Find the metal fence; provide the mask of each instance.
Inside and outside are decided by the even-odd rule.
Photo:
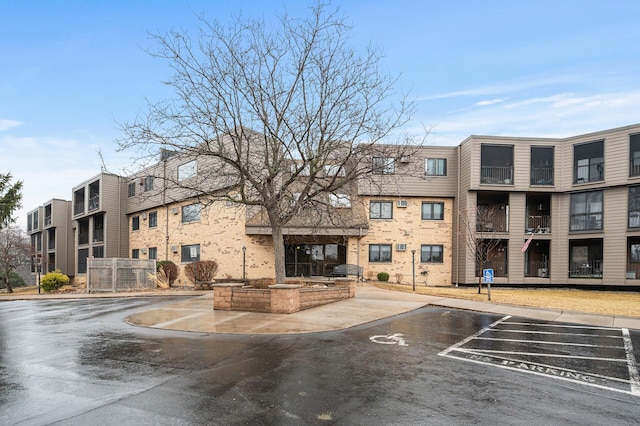
[[[87,271],[87,290],[90,292],[110,292],[136,290],[148,289],[152,289],[156,287],[156,283],[150,276],[154,276],[156,272],[156,260],[116,258],[88,258]]]

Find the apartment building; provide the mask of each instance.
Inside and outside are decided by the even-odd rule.
[[[45,273],[58,269],[65,274],[74,275],[73,250],[74,252],[73,233],[70,220],[71,202],[59,199],[53,199],[27,213],[27,232],[30,238],[32,250],[31,273],[39,271]]]
[[[476,256],[468,240],[464,220],[457,220],[454,226],[455,266],[452,271],[452,283],[468,284],[476,282],[481,269],[493,268],[497,284],[522,285],[637,285],[640,275],[640,124],[567,138],[520,138],[471,136],[459,145],[460,165],[457,218],[469,217],[481,256]]]
[[[375,277],[379,271],[389,273],[391,281],[432,285],[476,285],[483,269],[493,268],[496,284],[534,286],[560,285],[637,286],[640,282],[640,124],[564,138],[540,138],[471,136],[455,147],[424,146],[407,156],[392,158],[371,156],[377,175],[372,183],[360,183],[324,201],[325,209],[331,209],[330,220],[319,211],[301,213],[284,228],[286,275],[291,277],[328,276],[336,265],[347,263],[362,267],[365,277]],[[227,183],[209,179],[206,173],[213,165],[173,152],[162,152],[158,163],[126,178],[102,172],[72,189],[73,202],[53,200],[29,213],[28,221],[34,252],[46,257],[47,268],[64,264],[61,253],[67,253],[56,245],[54,258],[42,248],[52,239],[43,232],[55,232],[55,244],[63,244],[59,236],[65,226],[54,218],[64,217],[64,208],[73,209],[68,216],[74,232],[71,254],[73,274],[85,274],[87,256],[168,259],[182,266],[196,260],[216,260],[220,266],[218,278],[269,278],[274,275],[272,234],[264,209],[234,203],[233,190]],[[170,183],[191,179],[213,185],[212,190],[226,191],[228,199],[213,201],[196,197],[194,192]]]

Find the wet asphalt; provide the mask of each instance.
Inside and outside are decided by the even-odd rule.
[[[612,327],[581,326],[445,308],[427,307],[343,330],[304,334],[264,335],[172,331],[131,326],[124,321],[129,315],[170,305],[184,298],[142,298],[22,301],[0,302],[0,425],[66,425],[303,425],[342,424],[346,425],[543,424],[636,424],[640,416],[640,392],[638,378],[640,332]]]

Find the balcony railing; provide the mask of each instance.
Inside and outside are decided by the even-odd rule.
[[[496,167],[494,166],[481,166],[481,178],[480,182],[487,184],[498,184],[513,185],[513,166]]]
[[[99,194],[97,194],[89,198],[88,212],[89,211],[95,210],[99,208],[99,204],[100,200]]]
[[[529,215],[526,220],[525,233],[551,233],[551,215]]]
[[[604,180],[604,162],[600,162],[596,163],[592,163],[588,165],[585,165],[574,167],[574,183],[584,183],[600,181]]]
[[[44,226],[46,227],[51,225],[52,223],[52,217],[50,216],[45,216],[44,221]]]
[[[602,230],[602,213],[585,213],[583,214],[572,214],[570,218],[570,231],[600,230]]]
[[[527,277],[532,277],[549,278],[549,262],[545,261],[530,261],[527,266],[528,266],[528,272],[524,275]]]
[[[588,262],[570,262],[569,278],[602,278],[602,268],[603,260],[592,260]]]
[[[482,221],[483,220],[476,222],[476,232],[485,232],[489,233],[494,232],[508,232],[508,223],[506,215],[498,215],[490,219]]]
[[[554,185],[554,169],[546,167],[546,168],[531,168],[530,185]]]

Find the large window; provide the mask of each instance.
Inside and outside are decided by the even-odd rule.
[[[144,191],[147,192],[152,190],[153,188],[154,177],[152,176],[148,176],[144,178]]]
[[[196,159],[187,163],[178,166],[178,180],[181,181],[188,179],[197,175],[197,164]]]
[[[370,201],[370,219],[391,219],[393,214],[393,203],[390,201]]]
[[[499,145],[481,144],[481,173],[480,182],[484,184],[500,184],[513,185],[513,145]]]
[[[375,263],[386,262],[392,262],[392,244],[369,244],[369,262]]]
[[[443,263],[443,245],[421,245],[421,257],[420,261],[424,263]]]
[[[444,220],[444,203],[440,202],[422,202],[422,220]]]
[[[629,187],[628,194],[628,228],[640,228],[640,186],[635,186],[633,187]]]
[[[200,220],[201,210],[201,205],[196,203],[196,204],[187,205],[182,207],[182,223],[189,223],[196,222]]]
[[[395,159],[388,157],[373,157],[373,172],[377,174],[393,174],[395,171]]]
[[[602,222],[603,214],[603,195],[602,191],[593,191],[591,192],[578,193],[571,195],[570,216],[570,231],[603,230]]]
[[[157,247],[149,247],[148,252],[148,258],[151,259],[157,259]]]
[[[425,174],[429,176],[446,176],[447,172],[447,159],[438,159],[430,158],[425,160]]]
[[[200,260],[200,244],[194,244],[192,245],[187,245],[181,246],[181,262],[194,262]]]
[[[148,226],[151,228],[157,227],[157,211],[154,211],[149,213],[149,221]]]
[[[640,176],[640,134],[630,135],[630,165],[629,176]]]
[[[140,216],[137,215],[132,217],[132,231],[136,231],[139,230],[140,226]]]
[[[602,278],[603,264],[603,239],[586,239],[584,240],[569,240],[569,278]]]
[[[579,144],[574,146],[574,183],[584,183],[604,180],[604,140],[595,142]]]
[[[530,178],[530,185],[554,185],[554,147],[531,147]]]

